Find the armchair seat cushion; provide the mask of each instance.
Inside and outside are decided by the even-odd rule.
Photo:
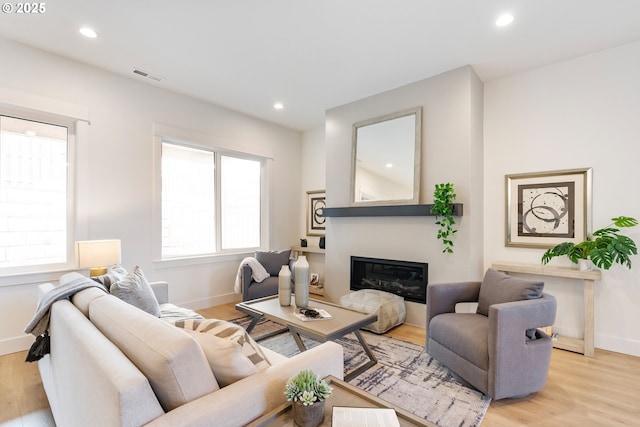
[[[485,316],[473,313],[445,313],[436,316],[432,319],[429,328],[430,338],[453,352],[484,371],[489,369],[488,339],[489,319]]]

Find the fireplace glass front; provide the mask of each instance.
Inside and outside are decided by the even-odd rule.
[[[406,300],[426,304],[426,288],[428,281],[428,264],[425,263],[351,256],[351,281],[350,290],[373,289],[389,292],[401,296]]]

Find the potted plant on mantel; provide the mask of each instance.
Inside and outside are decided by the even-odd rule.
[[[453,253],[453,242],[451,239],[457,230],[453,228],[455,221],[453,215],[453,208],[452,204],[456,197],[453,184],[449,183],[435,184],[434,198],[434,202],[431,208],[431,213],[437,216],[435,224],[440,226],[438,231],[437,238],[441,240],[444,245],[443,253]]]
[[[288,380],[286,383],[284,393],[288,401],[292,401],[293,418],[297,425],[303,427],[316,427],[321,424],[324,418],[324,400],[331,395],[333,390],[326,381],[321,379],[310,370],[304,370]]]
[[[593,232],[591,237],[584,241],[577,244],[566,242],[560,244],[546,251],[542,257],[542,263],[547,264],[552,258],[566,255],[574,264],[578,264],[581,270],[585,270],[590,269],[589,260],[598,267],[607,270],[615,263],[631,268],[631,264],[630,255],[637,255],[637,248],[635,242],[630,238],[619,233],[619,228],[636,226],[639,222],[634,218],[622,216],[611,219],[613,223],[606,227]]]

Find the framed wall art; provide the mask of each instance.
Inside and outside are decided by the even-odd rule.
[[[310,236],[325,236],[325,223],[326,219],[323,212],[326,205],[326,194],[325,190],[315,190],[313,191],[307,191],[307,213],[306,218],[307,227],[306,234]]]
[[[506,246],[519,247],[551,248],[560,243],[568,241],[578,243],[585,240],[591,229],[592,168],[577,169],[534,173],[513,174],[505,176],[506,212]]]

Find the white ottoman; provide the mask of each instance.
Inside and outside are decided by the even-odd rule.
[[[406,318],[406,310],[403,297],[383,291],[366,289],[350,293],[342,296],[339,301],[341,306],[368,313],[377,313],[378,320],[362,328],[379,334],[383,333],[394,327],[403,323]]]

